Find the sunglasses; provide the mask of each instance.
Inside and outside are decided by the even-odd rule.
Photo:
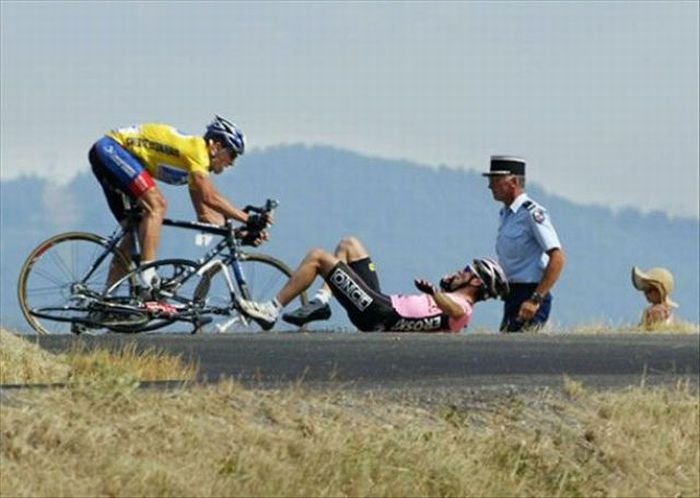
[[[481,278],[475,270],[471,264],[469,264],[464,268],[464,272],[469,272],[472,276],[472,278],[476,278],[481,284],[485,284]]]

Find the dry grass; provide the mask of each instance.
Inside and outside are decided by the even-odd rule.
[[[678,320],[672,324],[666,325],[656,325],[650,328],[646,328],[638,325],[632,325],[628,324],[624,325],[599,322],[597,323],[583,324],[567,328],[562,328],[558,327],[554,324],[549,324],[543,329],[529,333],[539,334],[540,333],[548,334],[587,335],[608,335],[631,334],[658,334],[662,335],[685,334],[700,334],[700,324],[691,322]]]
[[[0,384],[43,383],[55,383],[79,381],[98,381],[102,380],[128,382],[167,380],[190,380],[195,378],[197,369],[196,365],[187,364],[179,357],[166,354],[153,349],[138,353],[133,343],[118,350],[100,349],[89,351],[77,347],[65,354],[55,355],[50,354],[39,347],[7,331],[0,329]]]
[[[71,368],[62,359],[45,351],[37,345],[27,342],[22,338],[0,328],[0,384],[9,384],[63,382],[69,378]]]
[[[250,391],[233,382],[160,392],[137,390],[133,382],[109,382],[113,371],[120,380],[123,371],[71,367],[75,383],[66,388],[17,392],[2,401],[0,423],[0,496],[700,496],[700,409],[697,393],[681,382],[676,389],[631,389],[619,392],[593,392],[573,380],[565,380],[561,393],[542,393],[527,397],[515,395],[487,408],[443,406],[423,408],[377,394],[308,391],[298,386],[284,390]],[[9,344],[3,335],[2,350]]]

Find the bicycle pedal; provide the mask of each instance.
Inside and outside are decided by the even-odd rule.
[[[135,288],[134,294],[139,300],[144,302],[151,301],[155,300],[156,296],[155,297],[153,289],[149,288],[141,287]]]

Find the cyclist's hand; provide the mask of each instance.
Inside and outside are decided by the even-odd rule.
[[[439,283],[440,288],[444,291],[449,292],[453,290],[453,285],[457,275],[453,273],[454,274],[449,274],[442,277]]]
[[[422,279],[415,279],[414,284],[418,290],[427,294],[432,295],[438,292],[438,289],[430,282],[426,280]]]
[[[267,231],[252,231],[244,230],[238,233],[240,237],[242,245],[253,246],[257,247],[269,239],[269,235]]]
[[[265,213],[257,213],[253,212],[248,214],[248,218],[246,224],[246,229],[252,232],[255,231],[259,232],[264,230],[270,223],[270,216]]]
[[[253,246],[258,246],[269,240],[269,233],[266,231],[262,231],[255,234],[257,235],[253,242]]]

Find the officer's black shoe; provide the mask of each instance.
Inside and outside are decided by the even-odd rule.
[[[313,298],[308,304],[293,311],[282,315],[283,320],[294,325],[301,326],[309,322],[319,320],[325,320],[331,317],[331,309],[329,305]]]

